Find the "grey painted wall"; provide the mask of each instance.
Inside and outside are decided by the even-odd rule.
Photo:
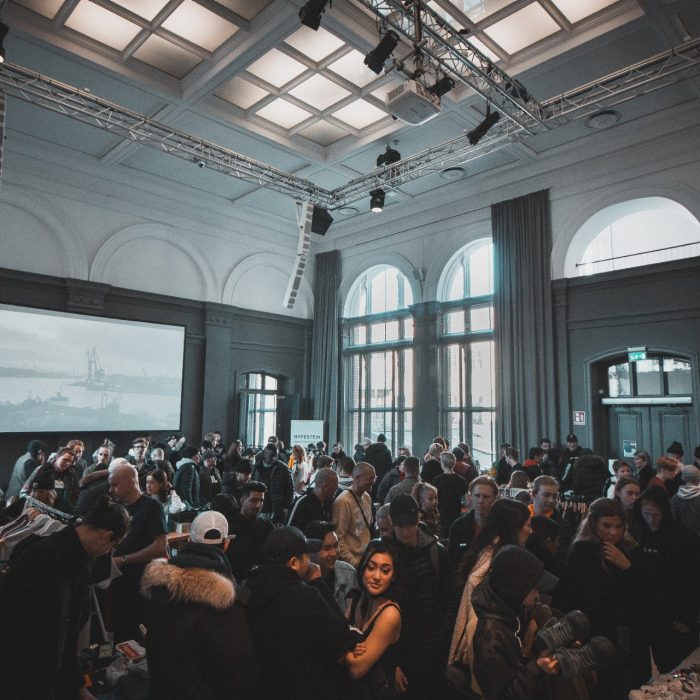
[[[244,372],[264,371],[284,378],[283,390],[301,395],[301,419],[308,395],[308,348],[312,323],[307,320],[241,309],[232,306],[189,300],[125,289],[92,282],[0,269],[0,303],[140,321],[184,325],[186,330],[183,390],[182,431],[189,440],[198,442],[207,430],[220,429],[227,444],[238,436],[238,393]],[[0,487],[5,487],[15,460],[25,449],[27,442],[34,437],[44,440],[52,450],[72,438],[84,439],[88,454],[105,438],[103,433],[76,434],[16,434],[0,434]],[[125,454],[135,434],[113,433],[108,436],[117,443],[116,454]]]

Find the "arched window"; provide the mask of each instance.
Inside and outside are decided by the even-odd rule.
[[[278,379],[272,375],[256,372],[252,372],[243,375],[243,386],[241,392],[241,426],[242,438],[246,445],[265,445],[269,436],[276,434],[277,402]]]
[[[494,452],[495,389],[494,377],[493,242],[485,237],[469,244],[460,250],[449,262],[443,274],[439,288],[442,313],[442,323],[440,343],[442,393],[441,430],[453,446],[462,440],[470,446],[473,455],[482,465],[490,464]]]
[[[581,276],[670,261],[700,255],[700,223],[687,209],[677,202],[661,197],[646,197],[623,202],[605,208],[589,219],[576,234],[567,257],[566,271],[567,277]]]
[[[388,445],[394,454],[401,445],[412,445],[413,372],[413,324],[409,307],[414,301],[409,281],[396,267],[380,265],[371,268],[355,281],[348,296],[343,320],[345,409],[344,424],[348,450],[365,435],[374,441],[379,433],[385,434]]]

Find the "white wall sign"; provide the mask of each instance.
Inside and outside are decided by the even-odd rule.
[[[290,445],[299,444],[305,447],[310,443],[316,443],[323,440],[324,430],[324,421],[320,420],[291,420],[291,438]]]
[[[573,425],[582,426],[586,426],[586,420],[585,411],[573,411]]]

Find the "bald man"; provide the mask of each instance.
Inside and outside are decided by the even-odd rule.
[[[332,518],[337,527],[336,532],[339,542],[339,558],[357,568],[364,549],[373,535],[374,523],[373,505],[371,496],[372,488],[376,479],[376,474],[373,466],[365,462],[358,462],[353,471],[353,479],[351,487],[339,495],[333,504],[332,513]]]
[[[308,488],[305,494],[294,502],[287,524],[298,528],[303,531],[307,524],[315,520],[322,521],[330,521],[333,498],[338,490],[338,476],[332,468],[324,467],[316,471],[313,487]]]
[[[139,488],[137,469],[124,459],[118,458],[110,463],[108,480],[111,498],[124,506],[129,513],[131,524],[129,533],[114,551],[114,560],[123,575],[112,582],[114,614],[114,642],[119,642],[131,639],[140,640],[141,636],[138,625],[144,621],[144,604],[139,592],[141,578],[147,563],[156,558],[167,556],[167,530],[163,508],[156,500],[142,494]]]

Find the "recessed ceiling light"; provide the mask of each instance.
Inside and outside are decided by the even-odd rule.
[[[608,128],[618,123],[622,116],[620,112],[616,110],[603,110],[590,115],[584,122],[585,126],[592,129],[600,130]]]
[[[335,211],[342,216],[351,216],[359,213],[359,210],[357,208],[350,206],[341,207]]]
[[[442,170],[438,175],[445,180],[454,181],[464,178],[466,174],[465,168],[457,166],[459,167],[452,167]]]

